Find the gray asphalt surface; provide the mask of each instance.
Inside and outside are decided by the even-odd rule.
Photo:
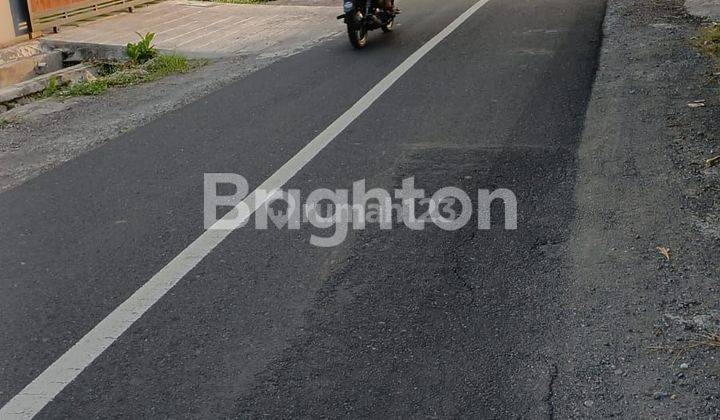
[[[311,191],[317,188],[350,188],[353,181],[365,178],[369,186],[393,189],[408,175],[429,192],[451,184],[467,190],[510,188],[519,199],[519,231],[478,231],[472,225],[455,232],[370,229],[352,233],[342,246],[325,250],[308,244],[312,229],[289,231],[242,229],[234,233],[42,411],[41,417],[341,417],[552,416],[549,398],[557,369],[544,349],[558,328],[564,269],[553,246],[566,240],[573,215],[577,149],[596,66],[605,4],[600,0],[492,1],[483,8],[427,56],[285,187]],[[470,0],[408,2],[396,34],[374,34],[364,52],[350,50],[345,39],[333,40],[275,64],[0,195],[0,320],[0,404],[4,404],[202,232],[202,179],[205,172],[234,172],[258,185],[403,60],[473,4]]]

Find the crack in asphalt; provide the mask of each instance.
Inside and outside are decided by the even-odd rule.
[[[550,375],[548,383],[548,392],[544,400],[547,405],[548,411],[548,419],[554,419],[555,415],[555,408],[553,402],[554,392],[554,386],[558,376],[558,367],[556,363],[552,363],[551,368]]]

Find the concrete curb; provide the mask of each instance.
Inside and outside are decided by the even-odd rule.
[[[41,43],[42,48],[46,50],[60,50],[65,51],[68,55],[67,61],[77,62],[86,61],[94,59],[103,60],[114,60],[123,61],[128,59],[126,52],[126,46],[117,44],[102,44],[44,39]],[[216,59],[228,56],[239,55],[240,53],[225,54],[208,52],[201,52],[182,49],[158,48],[155,49],[161,54],[172,54],[181,55],[187,58],[194,59]]]
[[[720,21],[720,1],[716,0],[686,0],[685,5],[688,12],[692,15],[701,17],[716,21]]]
[[[15,85],[0,89],[0,103],[9,102],[17,99],[26,96],[42,91],[48,86],[52,78],[57,78],[62,84],[74,82],[85,79],[88,74],[97,75],[97,68],[91,64],[80,64],[75,66],[70,67],[43,75],[35,78]]]
[[[41,75],[63,69],[63,55],[61,51],[51,51],[53,52],[41,53],[25,58],[21,58],[5,64],[0,64],[0,88],[8,87],[31,79]]]
[[[76,62],[87,61],[92,59],[113,60],[126,60],[127,56],[125,52],[125,46],[67,41],[63,41],[48,39],[41,39],[40,44],[44,50],[62,50],[68,53],[67,61]]]

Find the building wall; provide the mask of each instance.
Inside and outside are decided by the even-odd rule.
[[[27,39],[29,31],[28,29],[29,13],[28,13],[26,0],[0,0],[0,46],[5,46],[24,39]]]

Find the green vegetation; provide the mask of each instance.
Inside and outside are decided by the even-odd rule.
[[[126,54],[134,64],[142,64],[152,59],[158,55],[157,51],[152,43],[152,42],[156,34],[148,32],[148,33],[144,35],[137,33],[140,39],[137,43],[128,43],[126,47]]]
[[[190,66],[187,58],[177,55],[160,55],[147,63],[145,69],[148,73],[148,79],[153,80],[177,73],[184,73],[189,70]]]
[[[0,118],[0,129],[3,129],[9,126],[9,121],[3,118]]]
[[[189,60],[184,56],[169,54],[171,55],[159,55],[140,65],[131,62],[108,62],[98,63],[99,73],[97,77],[63,86],[57,78],[50,79],[49,84],[39,96],[44,98],[55,96],[63,97],[86,96],[95,96],[103,94],[111,87],[129,86],[162,78],[174,74],[183,73],[206,64],[207,60]]]
[[[189,60],[185,57],[174,54],[160,55],[152,44],[155,34],[149,33],[142,35],[138,33],[140,40],[136,43],[129,43],[125,49],[130,60],[126,62],[116,61],[95,62],[95,67],[99,70],[97,77],[90,75],[85,80],[63,85],[63,81],[55,77],[50,79],[47,86],[38,96],[44,98],[55,96],[63,97],[82,96],[94,96],[104,94],[110,87],[117,87],[128,86],[155,80],[174,74],[187,72],[192,69],[207,64],[208,60]]]
[[[124,69],[119,69],[114,72],[101,75],[102,78],[107,82],[108,86],[128,86],[140,83],[145,80],[147,73],[146,71],[140,68],[122,68]]]
[[[696,39],[697,46],[712,55],[718,62],[720,65],[720,24],[713,24],[702,29]]]
[[[96,96],[105,93],[109,86],[106,80],[102,79],[96,79],[92,80],[87,80],[71,84],[61,93],[66,96]]]
[[[57,77],[54,76],[49,79],[48,85],[45,88],[41,93],[40,96],[44,98],[50,97],[56,95],[61,89],[61,85]]]

